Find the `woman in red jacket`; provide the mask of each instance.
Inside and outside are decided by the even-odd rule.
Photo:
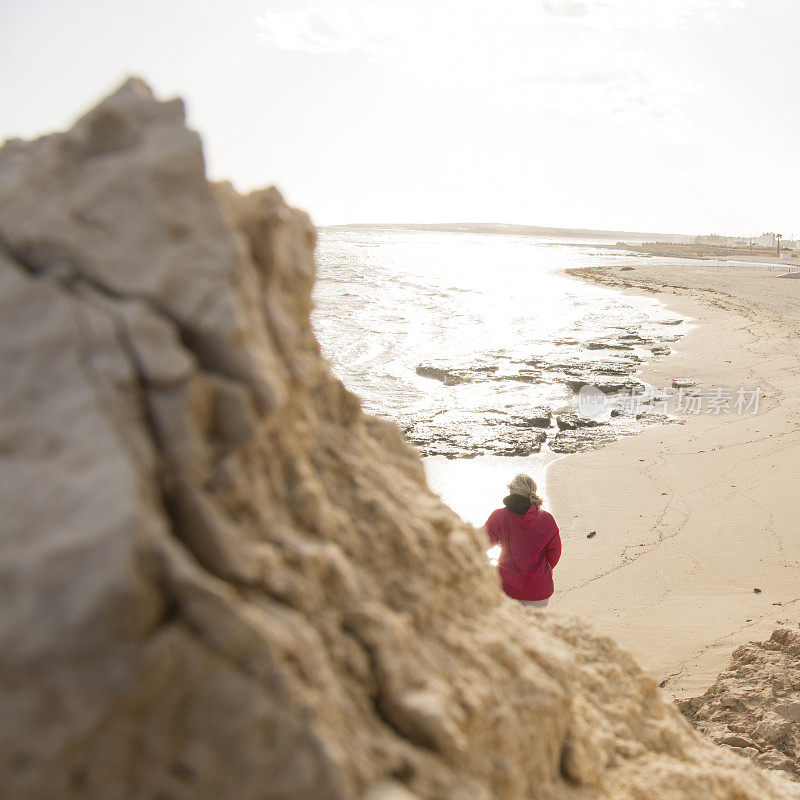
[[[492,545],[500,545],[502,549],[498,562],[498,567],[504,592],[524,605],[546,606],[554,590],[552,570],[558,562],[561,552],[561,542],[558,528],[552,515],[541,508],[543,501],[537,494],[536,484],[530,476],[520,473],[515,476],[508,487],[510,494],[503,499],[504,508],[494,510],[484,525]]]

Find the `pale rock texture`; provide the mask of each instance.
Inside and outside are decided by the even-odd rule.
[[[679,701],[679,707],[700,731],[712,740],[744,754],[763,766],[783,771],[795,780],[800,780],[800,632],[784,627],[775,630],[767,642],[753,642],[738,648],[734,651],[728,668],[702,696]]]
[[[142,82],[133,78],[65,133],[5,145],[0,154],[0,497],[2,516],[0,636],[0,783],[7,798],[80,800],[357,800],[570,798],[752,800],[800,798],[797,786],[703,740],[627,654],[577,621],[525,611],[504,598],[484,553],[486,542],[427,489],[420,459],[393,424],[362,414],[359,401],[330,374],[310,326],[314,230],[305,214],[288,208],[274,188],[242,197],[231,188],[207,183],[200,139],[185,127],[181,101],[157,102]]]

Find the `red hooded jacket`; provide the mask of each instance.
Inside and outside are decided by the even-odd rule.
[[[552,568],[556,566],[561,554],[561,542],[558,528],[552,514],[532,505],[524,514],[517,514],[506,508],[496,509],[489,517],[485,526],[492,545],[501,544],[502,550],[498,564],[503,590],[509,597],[519,600],[542,600],[550,597],[554,591]]]

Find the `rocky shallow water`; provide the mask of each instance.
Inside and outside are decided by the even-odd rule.
[[[670,419],[660,413],[657,397],[626,410],[624,397],[650,390],[636,376],[644,361],[666,357],[688,326],[654,298],[629,296],[568,277],[573,267],[613,263],[614,252],[585,242],[560,243],[529,237],[383,229],[334,228],[321,231],[318,249],[319,278],[315,291],[315,326],[326,357],[345,385],[361,397],[366,411],[399,424],[407,440],[425,456],[467,460],[482,456],[534,457],[540,467],[559,455],[595,447]],[[590,413],[577,402],[588,389],[602,393],[603,408]]]
[[[455,388],[468,384],[509,383],[544,384],[563,389],[566,401],[556,406],[540,405],[533,406],[518,402],[472,408],[422,409],[402,415],[398,421],[408,441],[426,456],[441,455],[451,458],[470,458],[482,455],[528,456],[548,448],[555,453],[570,453],[599,447],[621,436],[634,434],[653,425],[683,422],[655,410],[659,393],[634,377],[644,360],[667,356],[671,352],[670,345],[681,337],[675,333],[647,337],[630,328],[620,328],[618,332],[582,343],[574,339],[554,340],[564,354],[559,356],[534,356],[521,360],[497,353],[493,359],[468,364],[434,361],[418,364],[416,374]],[[579,393],[585,387],[597,387],[605,397],[605,408],[600,414],[584,415],[580,414]],[[634,394],[642,397],[639,410],[634,410],[629,400]],[[682,319],[664,319],[658,324],[672,326],[683,324]]]

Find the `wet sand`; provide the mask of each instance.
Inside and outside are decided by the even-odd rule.
[[[746,641],[765,639],[778,624],[798,625],[800,615],[800,281],[781,279],[775,271],[744,267],[698,267],[679,265],[647,265],[623,272],[618,267],[572,270],[573,276],[617,287],[628,293],[653,294],[678,315],[693,317],[698,323],[675,347],[671,355],[650,361],[638,375],[657,387],[669,386],[674,378],[696,379],[705,400],[700,414],[679,414],[685,423],[662,426],[616,441],[600,450],[574,454],[555,462],[548,470],[546,504],[560,525],[565,547],[550,608],[586,617],[633,652],[640,664],[664,681],[665,690],[680,698],[702,693],[726,665],[733,649]],[[758,412],[706,414],[708,396],[719,386],[736,389],[761,387]]]

